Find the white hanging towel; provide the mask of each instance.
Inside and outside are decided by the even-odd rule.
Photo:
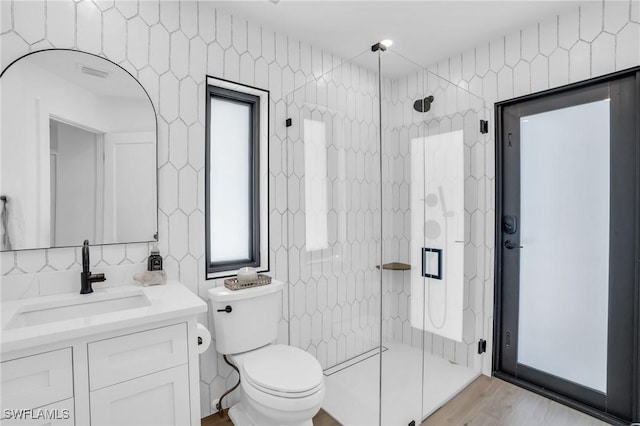
[[[412,327],[428,331],[453,340],[462,341],[463,328],[464,288],[464,156],[463,130],[412,139],[411,144],[412,171],[411,190],[411,218],[412,229],[411,248],[411,275],[410,320]]]

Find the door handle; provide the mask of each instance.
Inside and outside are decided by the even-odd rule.
[[[428,248],[422,247],[422,276],[427,278],[431,278],[435,279],[442,280],[442,254],[443,250],[434,248]],[[427,252],[433,252],[437,254],[437,259],[438,265],[437,274],[430,274],[426,272],[427,268]]]
[[[508,250],[517,249],[523,248],[523,246],[515,244],[510,240],[506,240],[504,244],[505,248],[510,249]]]

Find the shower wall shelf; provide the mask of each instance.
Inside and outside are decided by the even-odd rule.
[[[411,269],[411,265],[405,263],[399,262],[390,262],[392,263],[387,263],[382,265],[382,269],[387,270],[409,270]],[[376,268],[380,270],[380,265],[377,265]]]

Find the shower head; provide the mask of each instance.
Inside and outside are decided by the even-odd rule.
[[[419,99],[414,102],[413,107],[417,112],[425,113],[429,111],[431,107],[431,103],[435,100],[433,96],[428,96],[423,99]]]

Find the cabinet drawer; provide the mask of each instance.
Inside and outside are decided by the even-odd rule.
[[[108,387],[90,393],[91,421],[91,426],[122,426],[126,425],[137,426],[186,426],[191,424],[190,417],[188,366],[183,365]],[[199,418],[196,424],[200,424]]]
[[[174,325],[108,339],[88,344],[90,390],[95,390],[138,377],[169,368],[188,362],[187,347],[187,332],[186,323]]]
[[[3,412],[4,417],[2,420],[2,426],[72,426],[75,424],[74,417],[74,399],[72,398],[35,409],[28,413],[18,413],[13,410],[10,414]]]
[[[72,348],[65,348],[58,350],[29,356],[1,363],[2,375],[0,388],[2,389],[2,409],[28,409],[40,407],[73,397]]]

